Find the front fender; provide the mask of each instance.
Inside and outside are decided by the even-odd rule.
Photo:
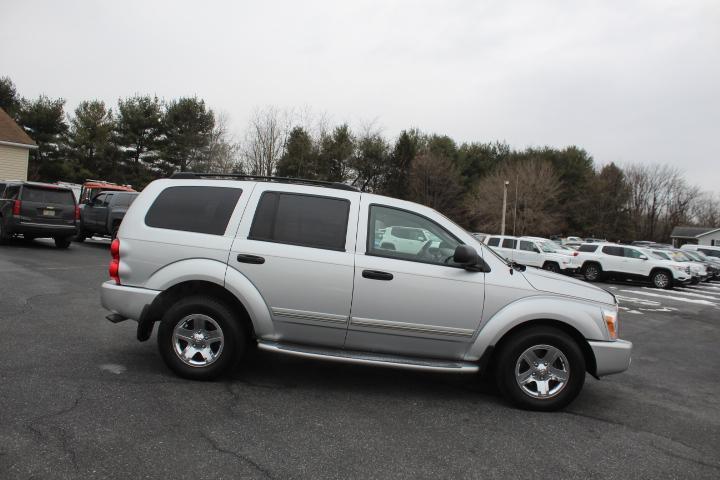
[[[489,347],[494,347],[508,331],[524,323],[535,320],[552,320],[564,323],[577,330],[588,340],[609,340],[607,329],[603,322],[602,311],[602,305],[589,302],[584,302],[573,299],[568,299],[558,296],[547,296],[543,295],[522,298],[507,305],[486,320],[482,322],[474,342],[465,355],[465,361],[477,361]]]

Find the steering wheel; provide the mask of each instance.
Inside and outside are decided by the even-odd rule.
[[[429,251],[431,244],[432,246],[432,241],[428,240],[423,246],[419,252],[418,251],[418,256],[424,258],[429,257]]]

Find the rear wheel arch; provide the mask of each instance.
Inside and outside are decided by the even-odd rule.
[[[221,301],[232,309],[238,321],[246,331],[247,335],[251,338],[255,337],[252,321],[244,304],[231,292],[219,284],[203,280],[192,280],[179,283],[161,292],[143,314],[138,326],[138,340],[144,341],[150,337],[154,323],[161,320],[165,311],[180,299],[190,296],[206,296]]]
[[[597,368],[595,356],[587,340],[580,331],[571,325],[561,321],[549,319],[539,319],[535,320],[531,320],[518,324],[503,334],[499,340],[492,346],[491,354],[486,366],[483,370],[488,371],[493,371],[495,367],[494,362],[496,359],[498,352],[500,352],[507,341],[519,332],[533,328],[542,327],[559,330],[567,334],[577,343],[581,350],[586,364],[586,371],[597,378]]]

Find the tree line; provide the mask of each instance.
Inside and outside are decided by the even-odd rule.
[[[503,142],[457,142],[448,136],[407,129],[391,140],[371,124],[353,130],[348,124],[330,125],[325,118],[308,112],[267,107],[254,111],[239,141],[229,133],[226,116],[217,114],[196,96],[165,101],[147,94],[122,98],[112,107],[99,100],[82,101],[70,115],[64,111],[65,101],[42,95],[32,100],[20,97],[13,82],[7,77],[0,78],[0,105],[37,141],[39,148],[31,152],[29,178],[41,181],[81,181],[90,177],[143,187],[152,180],[180,171],[194,171],[294,177],[347,183],[367,191],[423,203],[441,212],[470,230],[499,233],[504,184],[508,180],[506,233],[521,235],[582,235],[618,240],[643,239],[666,242],[674,225],[720,226],[720,197],[689,184],[675,166],[634,164],[623,168],[613,163],[598,166],[587,152],[578,146],[513,149]]]

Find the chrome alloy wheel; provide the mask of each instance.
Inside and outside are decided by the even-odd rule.
[[[666,273],[662,272],[660,272],[655,274],[653,278],[653,282],[656,288],[658,288],[663,289],[667,287],[669,283],[670,282],[669,277]]]
[[[599,270],[597,266],[595,265],[588,265],[585,270],[585,276],[588,280],[593,281],[599,278]]]
[[[570,373],[569,363],[566,357],[558,348],[548,345],[535,345],[524,351],[517,360],[515,368],[515,375],[517,383],[524,393],[534,398],[544,399],[551,398],[557,395],[564,389],[568,382]]]
[[[216,361],[222,353],[224,342],[224,335],[218,323],[209,316],[200,314],[191,314],[181,319],[175,326],[172,339],[174,351],[182,362],[193,367],[205,367]]]

